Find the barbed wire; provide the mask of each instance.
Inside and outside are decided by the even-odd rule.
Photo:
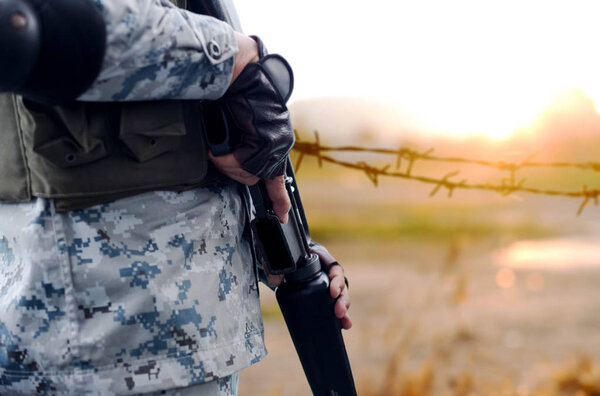
[[[366,148],[354,146],[330,146],[320,145],[320,135],[315,131],[315,142],[303,141],[296,130],[296,142],[293,149],[299,155],[294,167],[298,171],[305,157],[310,156],[316,157],[319,168],[325,162],[364,172],[371,182],[377,187],[380,176],[407,179],[434,185],[430,195],[434,197],[441,189],[446,189],[450,198],[456,189],[492,191],[507,196],[517,192],[554,196],[577,198],[582,200],[577,212],[579,216],[590,203],[597,206],[599,201],[600,189],[589,189],[585,184],[580,191],[566,191],[538,188],[525,186],[525,178],[517,179],[517,171],[527,168],[573,168],[583,170],[589,170],[600,173],[600,163],[591,161],[578,163],[562,162],[538,162],[532,161],[536,154],[532,155],[520,162],[492,161],[454,157],[442,157],[433,155],[433,148],[422,152],[407,148],[392,149],[382,148]],[[508,177],[502,178],[499,184],[481,183],[469,183],[468,179],[450,180],[460,175],[459,171],[450,172],[439,178],[413,174],[413,166],[418,161],[429,161],[453,163],[477,165],[508,172]],[[354,162],[344,161],[330,156],[323,153],[342,153],[356,152],[391,155],[395,157],[395,169],[389,164],[379,167],[371,165],[364,161]],[[407,163],[403,171],[403,163]]]

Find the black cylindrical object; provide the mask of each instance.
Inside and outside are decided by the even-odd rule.
[[[339,319],[333,315],[335,300],[330,297],[329,277],[322,271],[313,272],[312,277],[308,272],[299,277],[301,270],[286,276],[286,281],[276,290],[276,296],[294,344],[314,396],[356,396],[353,377],[341,331],[341,327]],[[311,255],[310,261],[319,260],[316,255]],[[307,268],[312,266],[308,263]]]
[[[101,72],[106,48],[106,24],[102,13],[91,0],[52,0],[0,0],[0,91],[16,93],[36,102],[54,105],[73,101],[89,88]]]
[[[0,91],[14,91],[21,88],[28,80],[38,60],[41,44],[41,28],[37,11],[28,1],[16,0],[5,0],[0,2]]]

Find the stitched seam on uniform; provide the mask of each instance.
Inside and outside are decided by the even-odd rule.
[[[253,335],[239,342],[224,344],[218,347],[204,350],[199,350],[186,355],[175,357],[164,356],[156,358],[149,358],[142,360],[138,360],[124,361],[124,363],[128,363],[135,361],[136,365],[142,365],[149,361],[162,362],[162,361],[171,360],[177,361],[179,359],[212,351],[223,349],[230,347],[244,344],[249,340],[257,338],[262,341],[262,331],[259,333],[253,333]],[[86,370],[60,371],[39,371],[34,373],[43,375],[54,376],[77,375],[93,372],[116,370],[121,371],[121,369],[117,369],[114,363],[113,363],[91,369]],[[31,372],[3,370],[0,369],[0,374],[2,375],[7,374],[17,376],[28,376]]]
[[[65,294],[66,314],[70,335],[67,339],[68,343],[69,353],[74,360],[79,357],[77,341],[77,332],[76,319],[77,310],[73,308],[75,299],[73,295],[74,291],[70,268],[70,262],[68,254],[66,236],[60,215],[56,213],[54,204],[50,199],[50,213],[54,235],[54,240],[57,251],[57,255],[65,288]],[[59,241],[62,237],[64,246],[62,248]]]
[[[84,193],[66,193],[62,194],[58,193],[49,193],[33,191],[32,194],[36,196],[47,198],[78,198],[93,197],[102,194],[112,194],[132,192],[141,191],[146,192],[155,189],[168,188],[173,186],[193,184],[199,183],[203,181],[205,177],[201,177],[188,180],[161,183],[146,185],[138,187],[109,190],[102,190]]]
[[[29,196],[33,195],[32,189],[31,172],[27,156],[27,152],[24,144],[23,137],[23,132],[21,122],[21,115],[18,108],[16,101],[17,99],[16,95],[12,95],[13,110],[16,116],[16,126],[18,130],[20,146],[20,149],[25,163],[27,179],[26,181],[27,185],[27,191]]]

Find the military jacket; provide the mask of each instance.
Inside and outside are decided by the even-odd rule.
[[[107,25],[107,48],[102,69],[95,82],[76,102],[56,107],[42,105],[8,94],[0,95],[0,201],[23,202],[35,197],[54,198],[58,210],[71,210],[159,188],[168,188],[179,191],[201,185],[206,176],[207,160],[201,121],[199,117],[201,103],[197,99],[216,99],[224,93],[231,78],[234,54],[237,48],[234,32],[228,25],[213,18],[193,14],[177,7],[167,0],[146,1],[136,0],[120,1],[96,0],[95,4],[101,10]]]
[[[189,386],[228,376],[265,356],[255,266],[248,232],[245,202],[236,183],[217,178],[204,187],[195,187],[195,180],[179,193],[157,184],[133,191],[113,191],[106,197],[119,199],[90,206],[93,201],[86,201],[82,210],[69,210],[69,200],[90,198],[89,167],[108,161],[131,161],[141,178],[149,170],[186,185],[190,180],[177,174],[197,165],[190,159],[169,165],[159,163],[173,154],[176,139],[191,154],[203,144],[189,133],[188,102],[141,104],[135,101],[151,99],[208,99],[221,96],[230,80],[235,41],[232,30],[215,20],[194,16],[163,0],[94,0],[107,21],[109,47],[101,75],[76,104],[58,107],[44,107],[10,95],[0,96],[0,168],[3,172],[0,195],[11,202],[0,205],[0,394],[93,395],[136,394]],[[41,174],[46,166],[58,172],[77,171],[75,190],[65,195]],[[105,180],[129,172],[122,163],[114,162]],[[223,50],[209,54],[207,43],[213,40]],[[75,151],[44,150],[51,146]],[[9,196],[16,191],[27,195]],[[68,206],[56,209],[64,201]]]

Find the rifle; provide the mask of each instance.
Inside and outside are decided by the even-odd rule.
[[[323,270],[319,257],[310,251],[309,240],[309,230],[291,162],[288,156],[286,165],[285,185],[291,204],[288,223],[282,225],[275,214],[263,181],[249,188],[255,211],[255,217],[251,223],[264,263],[271,274],[284,274],[284,281],[276,290],[276,297],[313,394],[319,396],[357,396],[350,365],[342,335],[340,322],[334,313],[335,301],[331,298],[329,290],[329,277]],[[214,155],[221,155],[233,151],[228,142],[237,138],[229,135],[228,120],[224,113],[213,108],[210,115],[210,127],[221,130],[207,132],[208,145]],[[237,30],[242,31],[232,4],[227,0],[188,0],[188,9],[193,12],[212,16],[229,23]]]

